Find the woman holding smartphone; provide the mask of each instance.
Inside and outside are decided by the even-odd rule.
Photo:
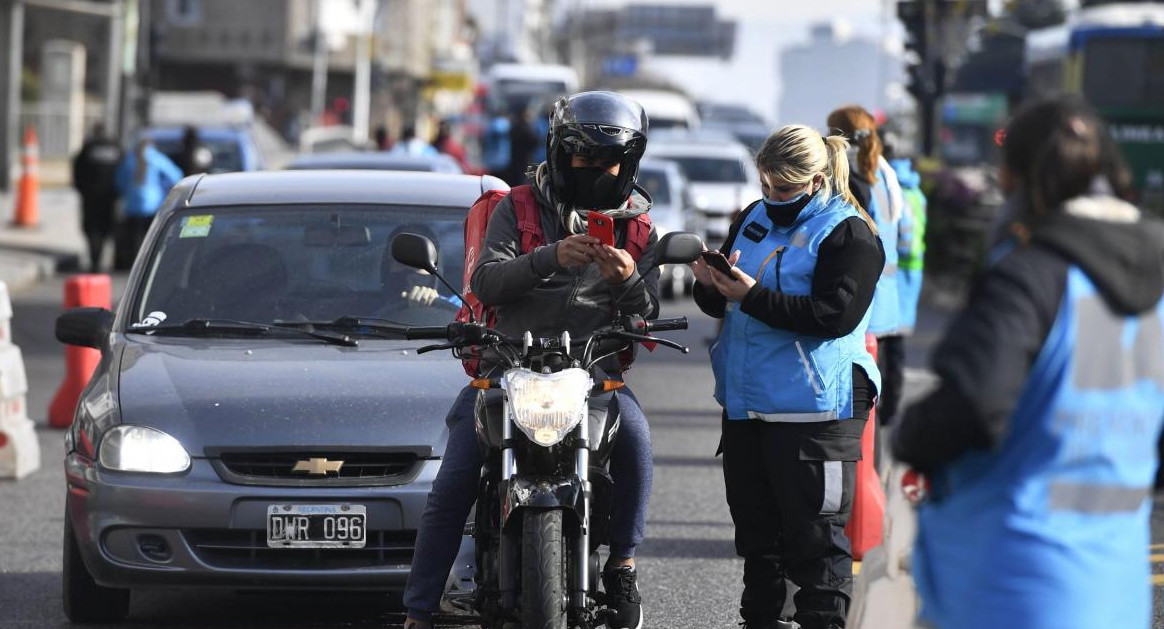
[[[764,197],[740,213],[719,253],[731,273],[713,269],[706,259],[694,262],[696,304],[707,314],[724,320],[723,330],[711,350],[716,400],[724,407],[721,442],[727,499],[736,529],[735,548],[745,562],[740,612],[747,629],[793,626],[781,617],[786,597],[785,577],[798,585],[793,620],[804,629],[844,627],[852,585],[852,551],[843,530],[851,511],[856,461],[860,458],[860,437],[879,384],[879,373],[864,344],[870,304],[886,258],[872,222],[850,194],[846,139],[836,135],[825,138],[809,126],[787,125],[766,139],[756,157]]]

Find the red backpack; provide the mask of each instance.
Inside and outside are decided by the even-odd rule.
[[[520,236],[519,255],[525,254],[546,243],[541,223],[540,210],[531,185],[520,185],[507,192],[496,190],[485,191],[472,205],[464,222],[465,261],[462,290],[465,300],[456,316],[456,321],[465,322],[472,320],[493,327],[496,322],[495,310],[482,304],[471,289],[470,280],[479,260],[489,220],[500,201],[508,195],[512,200]],[[649,240],[651,222],[647,213],[642,213],[627,223],[625,249],[636,262],[642,257]],[[469,377],[478,377],[480,355],[476,351],[465,350],[461,353],[464,368]],[[629,361],[624,360],[624,366],[629,367]]]

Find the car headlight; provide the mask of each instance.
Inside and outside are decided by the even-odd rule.
[[[191,462],[189,455],[177,440],[164,432],[144,426],[123,425],[112,429],[103,438],[99,453],[99,460],[102,466],[113,471],[157,473],[163,474],[183,472],[190,468]]]
[[[589,374],[583,369],[572,368],[549,374],[539,374],[526,369],[513,369],[505,374],[504,381],[513,420],[520,429],[537,444],[547,447],[557,444],[586,417],[588,408],[588,396],[593,385]]]

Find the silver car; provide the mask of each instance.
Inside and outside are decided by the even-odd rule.
[[[506,187],[491,177],[418,173],[303,171],[220,175],[185,179],[167,197],[138,256],[116,313],[94,308],[67,311],[57,320],[58,339],[100,349],[103,358],[81,398],[66,443],[67,508],[64,543],[64,607],[73,621],[115,620],[127,616],[131,589],[159,586],[218,586],[236,589],[402,589],[409,572],[417,526],[446,444],[445,414],[467,377],[447,351],[417,356],[418,343],[400,340],[388,324],[440,325],[451,321],[460,302],[433,277],[395,263],[387,245],[398,232],[421,233],[438,244],[441,268],[449,278],[460,278],[464,255],[462,224],[469,206],[486,189]]]
[[[648,192],[652,200],[650,215],[659,237],[671,232],[688,231],[700,232],[701,216],[695,212],[688,183],[678,164],[665,160],[642,159],[636,182]],[[660,296],[665,299],[671,299],[690,294],[694,277],[689,267],[685,265],[664,265],[659,282]]]

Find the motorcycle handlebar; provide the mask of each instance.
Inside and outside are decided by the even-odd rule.
[[[652,331],[656,331],[660,332],[664,331],[685,330],[688,328],[688,321],[686,317],[648,320],[646,328],[648,332]]]
[[[405,338],[409,340],[426,339],[435,339],[446,340],[449,336],[449,330],[447,326],[417,326],[405,328]]]

